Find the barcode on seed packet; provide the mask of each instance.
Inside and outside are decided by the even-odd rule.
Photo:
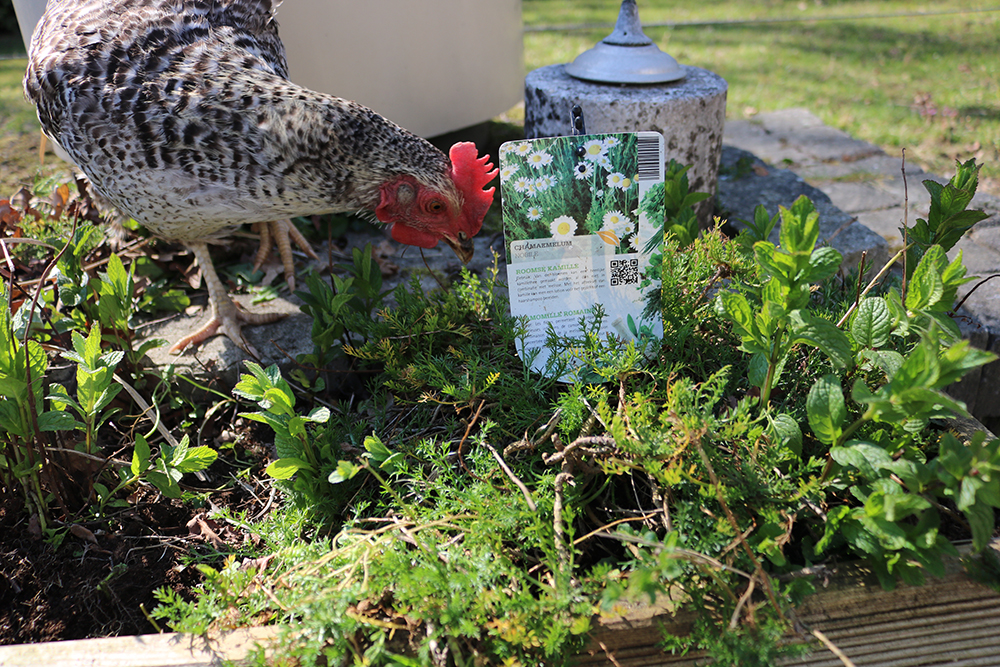
[[[646,181],[664,181],[664,164],[659,136],[647,134],[638,134],[637,141],[637,160],[638,164],[637,175],[637,180],[641,182]]]

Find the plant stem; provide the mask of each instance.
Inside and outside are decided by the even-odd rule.
[[[771,348],[772,353],[768,360],[768,368],[763,387],[761,389],[761,405],[766,410],[769,405],[769,398],[773,386],[775,371],[782,357],[781,350],[781,342],[784,332],[783,328],[775,332],[774,338]]]
[[[864,424],[872,419],[872,410],[869,408],[864,414],[847,427],[831,448],[842,446],[853,433]],[[827,478],[832,467],[833,460],[831,455],[828,451],[827,460],[819,480],[820,482],[824,482]]]
[[[899,251],[888,261],[874,278],[869,283],[846,312],[837,323],[838,328],[842,327],[857,307],[860,302],[882,279],[900,257],[903,256],[910,246],[905,244],[904,247]]]

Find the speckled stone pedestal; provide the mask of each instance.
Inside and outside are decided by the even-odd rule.
[[[728,85],[722,77],[701,67],[685,66],[686,78],[672,83],[648,85],[621,85],[587,82],[573,78],[565,72],[565,65],[553,65],[534,70],[525,79],[525,132],[527,139],[571,134],[571,111],[574,104],[582,107],[587,133],[658,131],[665,137],[667,163],[671,158],[691,167],[688,176],[692,191],[715,193],[721,153]],[[709,225],[713,201],[707,200],[698,207],[699,219],[703,226]]]

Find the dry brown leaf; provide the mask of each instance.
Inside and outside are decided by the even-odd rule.
[[[200,268],[196,263],[192,263],[184,273],[183,277],[184,279],[192,289],[198,289],[202,282],[202,273]]]
[[[9,200],[3,199],[5,200],[0,200],[0,223],[5,227],[15,228],[20,221],[22,216],[19,210],[15,209],[11,204]]]
[[[270,562],[274,559],[276,554],[272,553],[264,556],[252,559],[248,558],[244,558],[239,567],[240,571],[255,570],[258,572],[263,572],[268,566]]]
[[[50,198],[50,202],[53,208],[53,216],[57,218],[61,216],[69,200],[70,193],[68,184],[62,184],[55,189]]]
[[[192,518],[186,525],[189,531],[189,536],[198,536],[210,543],[215,547],[220,549],[226,546],[225,541],[218,535],[217,531],[219,527],[218,523],[211,519],[207,519],[205,513],[201,513]]]
[[[98,541],[94,533],[85,527],[78,524],[71,524],[69,527],[69,531],[75,536],[97,545]]]

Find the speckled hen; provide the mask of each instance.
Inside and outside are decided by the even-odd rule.
[[[493,188],[483,190],[496,173],[471,143],[454,144],[448,158],[430,144],[357,103],[309,90],[288,81],[284,48],[278,34],[272,0],[50,0],[32,39],[24,84],[47,136],[59,144],[105,198],[157,235],[187,244],[200,264],[209,293],[213,317],[205,327],[175,344],[174,352],[221,331],[246,349],[240,323],[258,323],[262,318],[236,308],[214,271],[206,243],[222,237],[240,223],[257,223],[262,232],[260,260],[269,251],[272,237],[281,249],[287,277],[293,276],[289,237],[309,249],[288,219],[295,216],[345,211],[369,211],[392,228],[392,236],[399,242],[429,249],[444,240],[464,262],[471,258],[474,237],[492,200]]]

